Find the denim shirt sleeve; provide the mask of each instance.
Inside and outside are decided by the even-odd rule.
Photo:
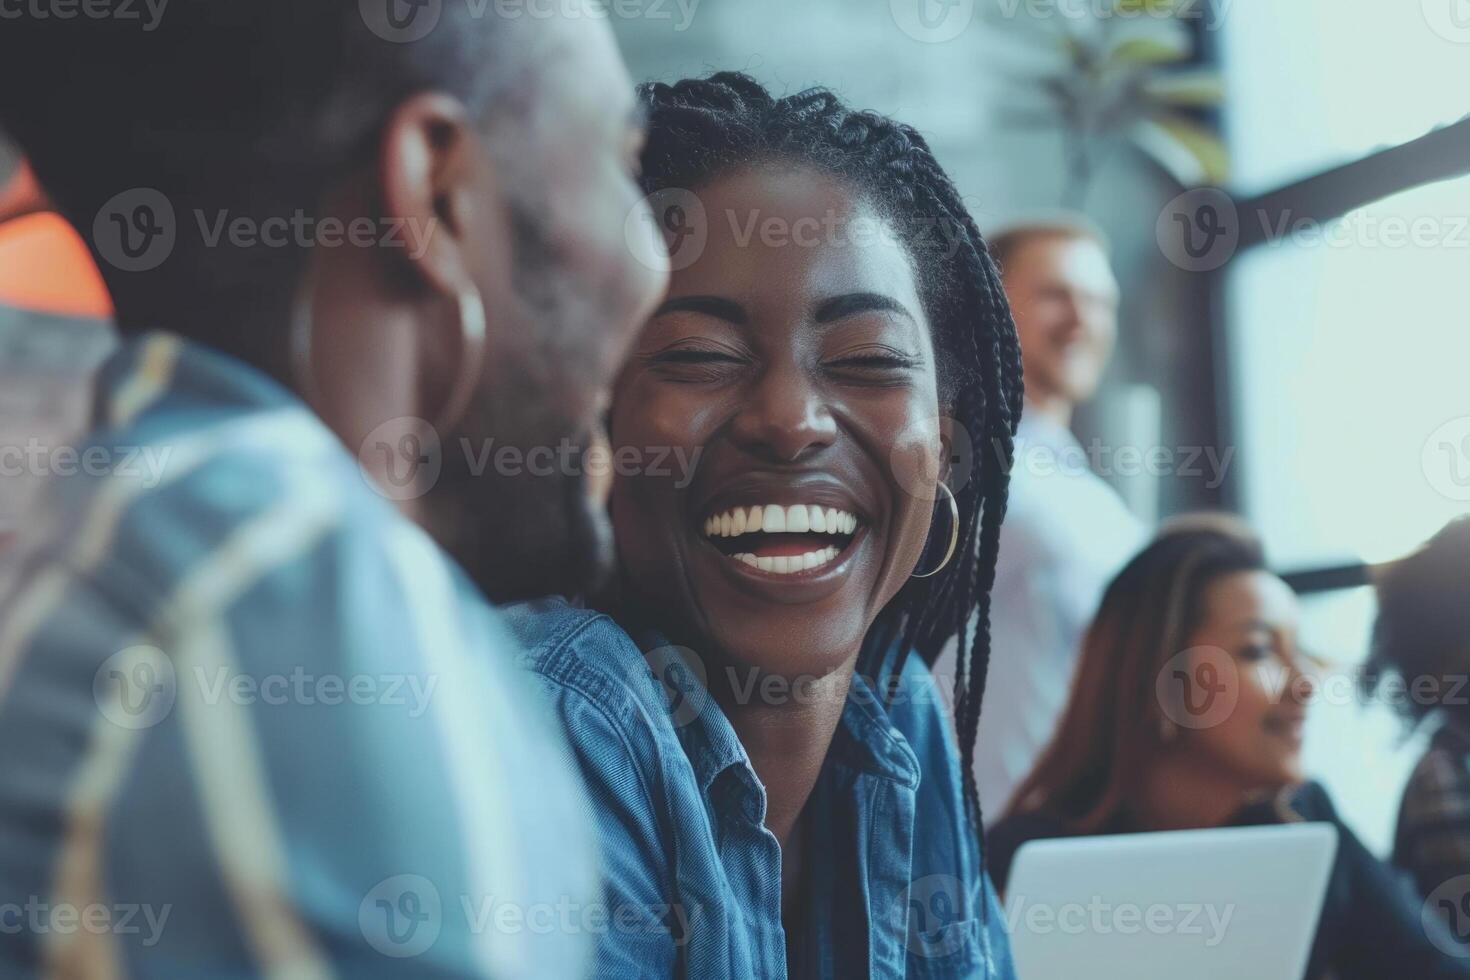
[[[665,842],[674,839],[661,789],[654,785],[669,747],[657,734],[656,718],[663,708],[651,676],[645,685],[646,660],[631,639],[606,616],[572,607],[554,598],[508,608],[509,624],[524,646],[527,666],[540,678],[552,709],[561,720],[589,798],[600,841],[605,905],[580,918],[596,939],[596,977],[613,979],[679,976],[680,949],[688,938],[684,911],[674,906],[672,874]]]
[[[955,737],[941,704],[942,692],[930,671],[916,655],[906,659],[896,697],[889,710],[890,720],[908,742],[920,765],[921,777],[916,806],[910,906],[909,975],[913,977],[972,977],[987,980],[1016,980],[1003,910],[989,875],[981,869],[981,840],[970,823],[963,804],[960,762]]]

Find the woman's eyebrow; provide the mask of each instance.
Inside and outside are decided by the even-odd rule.
[[[915,316],[906,306],[897,300],[885,295],[868,292],[859,292],[840,295],[823,301],[817,309],[815,315],[815,320],[820,323],[826,323],[862,313],[878,311],[894,313],[915,321]]]
[[[677,312],[691,312],[718,318],[736,325],[745,325],[748,321],[746,313],[738,303],[722,297],[705,295],[689,295],[669,298],[657,308],[654,317]]]

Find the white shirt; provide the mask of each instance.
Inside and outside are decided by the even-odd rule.
[[[1145,543],[1145,531],[1114,490],[1092,471],[1083,448],[1068,430],[1034,413],[1024,416],[1018,431],[1007,515],[1002,528],[991,616],[991,655],[975,756],[975,773],[983,811],[989,821],[1000,816],[1020,781],[1026,776],[1051,737],[1067,701],[1081,636],[1093,617],[1108,582]],[[952,640],[935,665],[935,675],[948,686],[955,676],[955,646]]]

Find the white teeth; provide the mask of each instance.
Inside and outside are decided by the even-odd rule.
[[[781,574],[790,574],[820,567],[834,560],[840,553],[838,548],[830,546],[818,551],[809,552],[798,556],[758,557],[749,553],[738,553],[729,556],[759,570]]]
[[[782,506],[774,505],[765,505],[763,517],[763,530],[768,533],[781,533],[786,531],[786,511]]]
[[[703,523],[704,534],[708,537],[729,537],[758,532],[771,533],[801,533],[852,534],[857,530],[858,521],[855,515],[833,508],[799,504],[788,506],[769,504],[763,506],[737,507],[709,517]]]

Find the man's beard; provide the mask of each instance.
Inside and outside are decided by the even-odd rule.
[[[594,441],[587,420],[568,412],[554,393],[595,380],[568,366],[600,328],[604,305],[586,290],[545,235],[535,216],[548,210],[512,203],[519,310],[507,314],[512,329],[535,341],[505,346],[518,351],[512,362],[487,363],[488,372],[461,427],[461,435],[445,447],[444,471],[433,504],[447,519],[437,522],[441,542],[491,600],[500,603],[549,595],[580,596],[594,591],[611,572],[614,550],[611,527],[604,509],[589,497],[584,455]],[[520,465],[507,474],[497,467],[496,454],[508,446],[518,448]],[[531,450],[543,453],[533,473]],[[552,462],[544,465],[549,448]]]
[[[451,466],[449,457],[459,446],[446,453],[445,471],[434,491],[434,508],[449,520],[435,521],[441,543],[492,602],[503,603],[549,595],[581,596],[596,590],[605,581],[613,561],[612,533],[605,513],[590,500],[581,455],[591,440],[580,437],[571,441],[579,450],[567,456],[557,455],[553,473],[531,474],[523,464],[517,473],[500,473],[495,466],[495,452],[511,444],[528,451],[533,446],[495,440],[492,452],[486,453],[482,444],[471,444],[485,458],[486,468],[478,475],[469,472],[465,453]],[[563,457],[572,463],[563,469]]]

